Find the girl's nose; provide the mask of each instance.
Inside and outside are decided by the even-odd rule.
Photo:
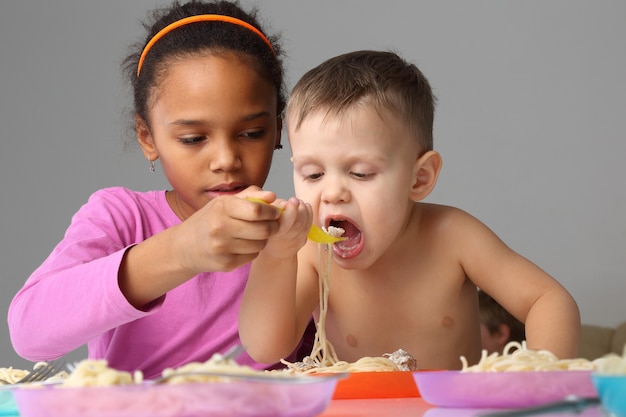
[[[215,140],[209,150],[210,154],[210,169],[214,171],[231,171],[242,167],[239,151],[237,145],[228,139],[224,138],[225,139]]]

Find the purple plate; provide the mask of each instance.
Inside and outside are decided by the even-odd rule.
[[[439,407],[476,408],[510,408],[540,405],[549,402],[562,400],[569,395],[576,395],[582,397],[594,397],[598,395],[591,379],[591,371],[539,371],[517,372],[474,372],[462,373],[458,371],[413,372],[419,392],[426,402]]]
[[[234,374],[229,381],[167,385],[149,384],[101,387],[67,388],[55,386],[33,389],[24,388],[14,390],[13,392],[21,417],[211,417],[235,416],[240,417],[279,417],[283,416],[304,417],[316,416],[326,409],[331,399],[338,380],[346,375],[338,374],[326,376],[287,378],[283,377],[256,379]]]

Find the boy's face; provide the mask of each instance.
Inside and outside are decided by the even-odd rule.
[[[293,154],[295,191],[298,198],[312,205],[315,217],[314,222],[324,226],[334,225],[344,228],[347,239],[334,245],[335,260],[340,266],[350,269],[364,268],[372,264],[400,238],[412,206],[410,195],[415,175],[415,164],[419,156],[419,146],[401,121],[390,114],[379,114],[371,104],[355,107],[342,116],[325,116],[325,111],[318,111],[307,116],[298,130],[294,130],[288,120],[288,135]]]

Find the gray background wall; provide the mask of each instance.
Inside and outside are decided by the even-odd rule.
[[[428,201],[462,207],[485,222],[513,248],[533,260],[567,286],[580,305],[583,322],[611,326],[626,319],[626,163],[626,80],[626,1],[496,1],[311,1],[247,0],[243,4],[259,4],[267,24],[283,35],[286,50],[289,87],[307,70],[330,56],[356,49],[394,49],[419,65],[431,81],[439,101],[435,126],[435,143],[445,162],[438,186]],[[139,23],[149,8],[167,1],[19,0],[0,3],[0,313],[5,317],[12,296],[62,237],[72,215],[95,189],[119,184],[140,190],[168,187],[161,174],[151,174],[139,150],[124,150],[122,139],[125,134],[123,111],[130,101],[118,67],[130,44],[142,34]],[[292,195],[289,148],[278,151],[267,188],[277,191],[282,198]],[[12,351],[5,319],[0,324],[0,366],[28,364]],[[72,355],[85,356],[81,348]]]

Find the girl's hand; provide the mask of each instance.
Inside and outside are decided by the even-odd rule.
[[[212,200],[182,223],[176,227],[175,243],[180,261],[194,275],[201,272],[228,271],[253,260],[266,245],[270,237],[279,231],[279,219],[282,220],[280,204],[288,205],[283,201],[277,201],[274,192],[260,190],[256,187],[251,187],[236,195],[222,196]],[[258,198],[272,204],[261,204],[247,200],[246,197]],[[292,219],[292,209],[290,209],[288,219]]]

